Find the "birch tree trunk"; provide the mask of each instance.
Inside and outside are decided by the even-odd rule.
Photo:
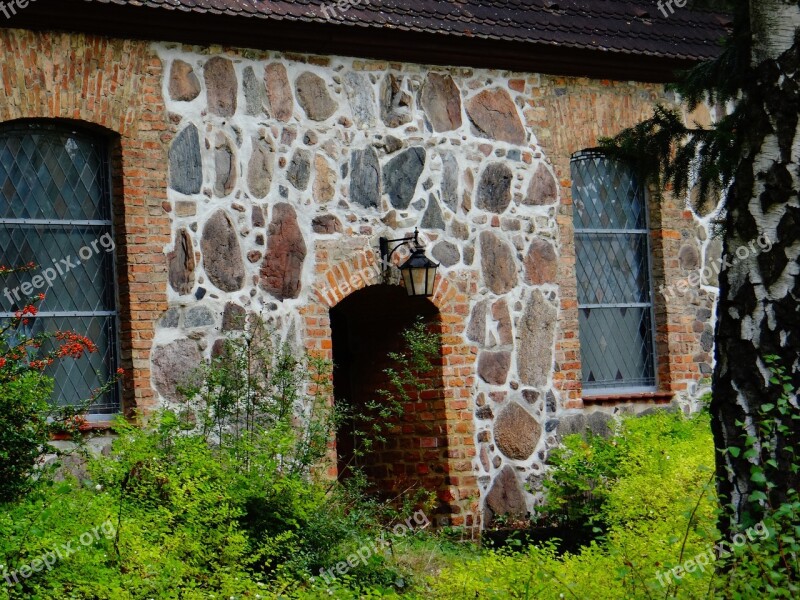
[[[800,384],[800,252],[800,129],[798,125],[800,51],[800,0],[750,0],[752,74],[740,100],[748,107],[748,126],[744,158],[739,164],[726,204],[724,256],[728,263],[721,274],[716,337],[716,367],[713,375],[712,424],[716,447],[740,449],[717,454],[718,489],[723,503],[732,507],[720,525],[726,534],[738,524],[748,525],[758,521],[766,506],[778,506],[792,489],[800,489],[800,478],[790,468],[796,456],[800,456],[800,429],[788,415],[782,415],[768,408],[777,402],[784,388],[772,382],[767,356],[775,355],[791,381],[789,409],[797,415]],[[774,486],[771,490],[758,474],[765,467]],[[790,429],[780,431],[781,423]]]

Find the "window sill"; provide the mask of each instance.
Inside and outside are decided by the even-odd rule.
[[[110,431],[113,427],[113,422],[109,421],[96,421],[87,423],[79,428],[79,431],[84,434],[95,433],[100,433]],[[55,433],[50,437],[54,441],[68,441],[72,439],[72,435],[68,433],[65,432],[61,433]]]
[[[618,403],[641,401],[668,402],[672,400],[674,396],[674,392],[643,392],[641,393],[627,393],[605,395],[585,396],[582,399],[585,404]]]

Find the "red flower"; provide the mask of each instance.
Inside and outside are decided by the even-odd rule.
[[[6,364],[6,359],[2,357],[0,357],[0,368],[3,368]]]
[[[125,372],[123,368],[118,368],[116,371],[117,375],[121,375],[120,376],[124,375]]]
[[[33,305],[26,305],[24,308],[15,312],[15,318],[19,319],[27,315],[35,316],[38,312],[38,309]],[[23,323],[27,324],[27,319]]]

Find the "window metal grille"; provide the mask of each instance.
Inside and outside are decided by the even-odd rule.
[[[650,268],[650,253],[646,199],[642,188],[629,168],[597,152],[583,152],[572,157],[571,166],[578,292],[579,327],[582,361],[583,389],[590,394],[648,391],[656,390],[655,367],[653,299]]]
[[[64,405],[80,404],[114,374],[118,360],[118,319],[108,151],[104,140],[66,127],[43,123],[13,123],[0,128],[0,263],[13,267],[30,263],[37,265],[34,271],[13,274],[0,281],[0,319],[8,319],[32,295],[44,292],[47,298],[37,306],[40,312],[16,335],[31,335],[43,332],[74,331],[91,339],[97,346],[98,352],[77,360],[69,359],[56,362],[45,372],[55,379],[54,402]],[[107,415],[119,412],[119,391],[115,389],[92,405],[90,415]],[[51,283],[35,287],[35,275],[43,275],[47,268],[56,269]],[[42,346],[42,355],[54,348]]]

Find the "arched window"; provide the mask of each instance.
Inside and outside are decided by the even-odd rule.
[[[655,368],[653,298],[651,282],[648,220],[645,194],[638,180],[626,165],[593,151],[577,153],[571,160],[572,192],[573,196],[577,287],[583,383],[584,392],[588,395],[630,393],[656,390]]]
[[[91,339],[98,347],[98,353],[76,360],[66,360],[55,363],[47,373],[55,378],[54,402],[73,406],[85,400],[113,374],[117,364],[118,349],[117,344],[118,319],[115,268],[115,246],[112,226],[110,172],[106,139],[69,125],[41,122],[14,122],[0,126],[0,263],[11,267],[32,263],[37,266],[31,271],[15,274],[0,281],[0,319],[9,317],[31,297],[43,292],[46,297],[40,304],[37,317],[31,320],[26,334],[61,331],[74,331]],[[119,393],[115,390],[91,407],[91,415],[107,415],[119,412]]]

